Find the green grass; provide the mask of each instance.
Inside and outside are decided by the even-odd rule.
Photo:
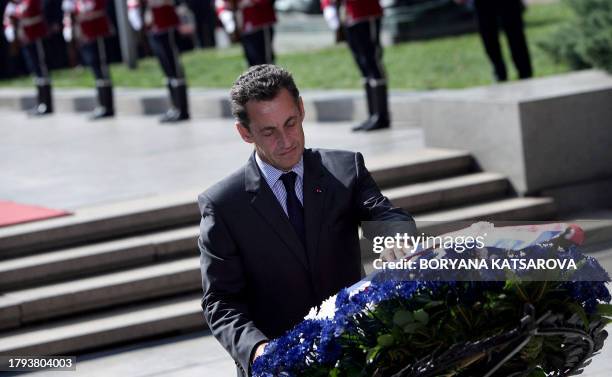
[[[384,51],[384,61],[392,89],[414,89],[459,88],[492,83],[491,69],[477,33],[458,36],[404,43],[386,47]],[[292,71],[300,88],[361,88],[361,82],[358,71],[346,44],[314,51],[279,54],[276,63]],[[235,79],[246,67],[241,48],[235,47],[229,49],[186,52],[182,57],[189,83],[193,87],[229,87]],[[539,41],[547,38],[561,22],[571,17],[570,11],[561,3],[531,5],[526,15],[527,34],[536,77],[570,71],[569,67],[553,62],[537,45]],[[137,70],[132,71],[120,64],[112,65],[112,77],[117,86],[146,88],[164,86],[164,78],[156,60],[148,57],[140,61]],[[78,68],[52,72],[55,87],[88,87],[93,85],[93,79],[88,69]],[[31,86],[31,78],[24,77],[0,82],[0,86]],[[506,46],[504,52],[512,78],[515,74]]]

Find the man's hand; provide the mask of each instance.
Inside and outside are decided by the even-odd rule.
[[[407,256],[408,256],[410,252],[408,249],[400,248],[387,248],[381,252],[380,257],[383,261],[390,262],[394,262],[403,259]]]
[[[251,361],[251,364],[260,356],[264,353],[265,346],[269,343],[268,342],[264,342],[264,343],[259,344],[253,355],[253,357]]]

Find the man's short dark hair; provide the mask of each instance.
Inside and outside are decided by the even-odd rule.
[[[260,101],[268,101],[274,99],[282,89],[287,89],[297,104],[299,100],[299,91],[296,86],[292,76],[289,72],[284,69],[274,65],[268,64],[252,66],[247,71],[240,75],[233,85],[230,92],[231,100],[231,110],[234,117],[238,122],[248,129],[250,121],[246,109],[246,103],[251,100]]]

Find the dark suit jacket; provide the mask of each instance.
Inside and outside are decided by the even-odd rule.
[[[237,364],[239,376],[248,374],[250,359],[256,345],[271,338],[278,337],[301,321],[310,309],[341,289],[360,280],[362,268],[358,235],[358,227],[361,221],[372,220],[408,221],[409,229],[415,231],[413,219],[400,209],[394,207],[382,194],[366,168],[361,154],[343,151],[306,149],[304,154],[303,200],[307,243],[306,251],[291,224],[258,168],[253,154],[244,167],[199,195],[198,202],[202,216],[199,243],[204,296],[202,302],[205,317],[213,334],[231,355]]]

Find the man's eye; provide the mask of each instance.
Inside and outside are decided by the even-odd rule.
[[[264,131],[263,136],[266,137],[272,136],[273,133],[270,131],[266,132],[265,133]]]
[[[291,127],[295,126],[295,123],[293,122],[290,123],[289,124],[288,122],[287,127]]]

